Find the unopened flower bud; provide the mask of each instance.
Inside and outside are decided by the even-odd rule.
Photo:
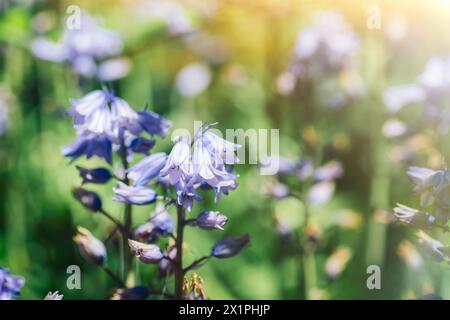
[[[95,192],[87,190],[83,188],[77,188],[73,190],[73,196],[86,208],[91,211],[96,212],[100,211],[102,208],[102,202],[100,197]]]
[[[223,226],[227,223],[227,217],[221,214],[217,211],[204,211],[197,216],[196,221],[196,225],[201,228],[206,230],[210,230],[217,229],[223,230]]]
[[[158,246],[150,244],[145,244],[134,240],[128,239],[129,247],[130,245],[131,250],[136,257],[138,257],[141,262],[148,264],[152,264],[159,263],[163,258],[163,254]]]
[[[84,184],[86,183],[103,184],[107,182],[111,179],[112,176],[109,170],[102,168],[89,169],[78,166],[76,166],[79,172],[80,177],[83,179],[82,183]]]
[[[250,237],[247,234],[240,237],[227,237],[220,240],[215,244],[212,250],[212,256],[218,258],[227,258],[232,257],[238,254],[250,241]]]
[[[103,243],[92,235],[90,231],[82,227],[77,227],[77,235],[73,239],[76,243],[78,245],[79,251],[82,257],[87,261],[95,265],[101,266],[105,263],[107,256],[106,249]]]

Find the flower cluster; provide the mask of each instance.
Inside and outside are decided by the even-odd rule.
[[[124,58],[112,58],[121,54],[123,47],[123,43],[121,37],[114,32],[100,26],[95,19],[87,15],[82,15],[78,25],[69,26],[69,21],[66,22],[67,27],[64,31],[59,42],[53,42],[41,36],[33,40],[31,44],[32,51],[38,58],[49,61],[68,64],[75,73],[86,78],[98,77],[101,81],[111,81],[125,76],[130,68],[128,60]]]
[[[294,52],[294,61],[292,66],[292,70],[295,75],[302,78],[320,78],[328,75],[332,73],[336,73],[353,66],[354,62],[354,58],[360,46],[358,36],[353,32],[348,24],[341,15],[335,12],[321,12],[316,15],[314,25],[303,30],[298,37]]]
[[[249,242],[249,236],[225,237],[216,243],[209,254],[194,261],[189,266],[183,266],[183,228],[194,227],[205,230],[223,230],[227,220],[226,216],[216,211],[204,211],[199,213],[196,218],[188,218],[185,212],[193,209],[194,202],[202,200],[202,192],[213,190],[216,202],[224,195],[237,188],[238,175],[233,172],[233,166],[238,163],[236,152],[240,146],[223,139],[211,131],[211,125],[203,126],[195,134],[194,138],[178,137],[169,155],[163,152],[151,152],[156,142],[154,136],[165,137],[172,124],[155,113],[145,110],[137,112],[124,100],[105,89],[92,91],[80,99],[71,100],[72,107],[69,112],[73,120],[77,136],[76,141],[62,149],[62,153],[73,161],[82,156],[89,158],[96,156],[103,159],[111,165],[116,152],[122,164],[120,172],[113,172],[109,169],[101,167],[91,168],[76,166],[83,184],[106,184],[112,179],[119,180],[113,189],[115,196],[112,201],[123,204],[125,211],[124,221],[120,221],[105,210],[104,203],[96,192],[80,187],[74,188],[73,195],[88,211],[105,216],[115,225],[113,238],[117,230],[123,241],[124,249],[123,262],[124,274],[121,278],[109,268],[107,261],[107,249],[104,243],[85,228],[78,226],[78,232],[74,239],[81,255],[86,261],[105,270],[119,286],[113,298],[118,299],[147,298],[152,292],[129,282],[132,271],[132,254],[142,263],[159,265],[161,278],[166,278],[172,274],[175,279],[175,292],[168,295],[179,299],[183,298],[183,289],[184,277],[186,273],[201,266],[212,257],[220,259],[232,257],[239,253]],[[146,222],[135,227],[132,223],[133,219],[132,206],[147,206],[155,203],[156,207]],[[132,166],[133,155],[140,153],[147,156]],[[177,220],[171,217],[169,210],[174,205],[177,210]],[[172,242],[167,243],[163,238],[170,238]],[[164,251],[160,245],[167,245]]]
[[[416,234],[418,244],[439,261],[450,261],[450,253],[444,245],[440,241],[433,238],[423,231],[433,232],[438,229],[446,231],[450,231],[450,229],[447,225],[450,215],[450,204],[449,200],[450,190],[450,170],[446,169],[440,170],[433,170],[428,168],[416,167],[410,167],[407,172],[408,176],[414,185],[414,191],[420,196],[420,206],[428,208],[434,213],[429,213],[399,204],[393,209],[395,221],[409,226],[417,230]]]
[[[296,89],[309,92],[313,89],[317,91],[317,98],[320,103],[330,108],[339,108],[360,97],[364,90],[364,86],[360,76],[356,71],[356,57],[360,47],[360,42],[356,33],[352,31],[350,26],[339,13],[332,12],[321,12],[316,15],[313,25],[301,31],[298,36],[288,68],[277,79],[278,92],[283,95],[289,95]],[[309,85],[314,83],[314,88]]]
[[[119,150],[126,149],[127,153],[141,153],[148,154],[154,145],[154,141],[139,135],[145,132],[151,135],[165,136],[172,124],[168,121],[163,119],[158,115],[150,111],[143,110],[138,112],[134,111],[126,101],[116,96],[111,92],[104,89],[92,91],[80,99],[75,100],[71,100],[72,107],[68,113],[74,118],[74,126],[77,132],[77,139],[71,144],[63,148],[62,152],[65,156],[75,159],[83,155],[89,158],[93,156],[97,156],[105,159],[108,163],[112,163],[112,153],[113,149]]]
[[[25,283],[25,279],[20,276],[16,276],[11,274],[8,269],[0,268],[0,300],[11,300],[20,294],[20,290]]]
[[[423,72],[418,77],[416,83],[402,85],[390,88],[385,91],[383,97],[384,102],[390,112],[396,113],[405,106],[420,103],[423,107],[423,113],[426,119],[435,124],[438,131],[442,134],[447,133],[450,125],[450,109],[448,109],[446,101],[450,99],[450,78],[448,74],[450,67],[450,56],[441,57],[437,56],[430,59],[427,63]]]

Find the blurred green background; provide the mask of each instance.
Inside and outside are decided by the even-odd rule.
[[[82,260],[72,239],[76,225],[85,226],[100,238],[105,238],[111,225],[100,216],[90,214],[71,197],[71,189],[81,183],[76,171],[60,153],[61,147],[72,141],[75,135],[70,119],[65,114],[70,101],[100,86],[94,79],[82,82],[67,66],[38,59],[30,51],[30,42],[42,31],[49,38],[58,39],[62,31],[67,6],[74,4],[101,21],[102,25],[119,33],[124,41],[124,53],[131,65],[129,75],[111,83],[117,93],[137,109],[149,103],[150,109],[173,121],[175,127],[192,129],[193,121],[219,122],[218,128],[280,128],[280,153],[288,158],[307,154],[310,145],[321,148],[324,160],[338,159],[344,166],[344,176],[337,181],[336,193],[329,203],[313,209],[311,214],[321,242],[316,254],[317,285],[311,297],[322,299],[392,299],[415,298],[431,292],[450,299],[450,279],[447,269],[422,257],[408,240],[408,233],[401,227],[389,224],[390,211],[397,201],[411,205],[418,203],[405,173],[408,164],[437,167],[442,164],[450,149],[443,137],[438,137],[408,110],[403,115],[418,132],[403,145],[417,154],[413,162],[401,161],[395,156],[401,146],[382,135],[382,126],[389,117],[382,101],[383,90],[394,85],[413,82],[431,56],[450,51],[450,1],[347,1],[241,0],[179,1],[191,26],[203,32],[201,37],[188,40],[182,35],[173,33],[163,20],[150,17],[151,10],[138,6],[149,1],[24,1],[0,0],[0,98],[7,108],[7,126],[0,139],[0,265],[27,278],[20,299],[42,299],[48,291],[60,290],[67,299],[103,299],[111,296],[115,286],[107,276]],[[293,228],[300,225],[304,214],[302,207],[295,199],[272,200],[264,194],[264,185],[272,178],[261,176],[256,165],[239,165],[239,188],[216,205],[211,197],[194,206],[194,213],[207,209],[219,210],[228,216],[229,222],[223,232],[230,235],[250,233],[252,245],[233,259],[210,262],[197,272],[204,280],[208,297],[213,299],[302,299],[299,258],[279,236],[274,223],[274,215],[282,216]],[[339,109],[328,109],[314,103],[314,117],[305,117],[303,111],[312,103],[300,95],[284,96],[277,91],[277,78],[288,66],[298,33],[313,22],[314,13],[325,10],[339,12],[357,33],[361,42],[356,69],[365,91],[358,99]],[[209,67],[211,78],[206,90],[194,97],[182,96],[175,86],[177,73],[192,62],[200,62]],[[192,228],[186,231],[187,260],[201,257],[223,233],[200,231]],[[88,186],[100,193],[108,211],[120,218],[122,208],[111,201],[114,182],[105,186]],[[368,290],[366,267],[372,264],[380,265],[382,272],[382,290]],[[66,268],[74,263],[82,268],[82,290],[68,290]],[[326,264],[336,251],[344,247],[348,251],[333,258],[343,265],[343,272],[334,278],[327,275]],[[367,29],[368,6],[374,4],[381,8],[381,29]],[[147,282],[155,278],[157,267],[138,264],[138,279]],[[151,206],[134,211],[134,223],[143,222],[151,211]],[[167,138],[157,142],[156,150],[170,151],[172,143]],[[353,223],[336,225],[337,217],[350,212]],[[98,159],[90,160],[80,159],[76,163],[90,167],[103,164]],[[106,247],[113,253],[118,244],[112,242]],[[113,255],[109,260],[113,269],[118,267]]]

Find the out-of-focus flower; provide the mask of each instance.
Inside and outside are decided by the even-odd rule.
[[[405,105],[418,102],[422,102],[425,98],[425,94],[420,88],[415,85],[403,85],[396,87],[387,89],[384,93],[383,98],[385,104],[391,112],[396,112],[405,106]]]
[[[172,234],[174,230],[174,222],[168,213],[164,205],[158,204],[155,211],[152,214],[149,220],[145,223],[141,225],[136,228],[133,234],[133,238],[136,240],[147,243],[153,243],[158,241],[160,236],[168,236]]]
[[[346,266],[352,255],[352,251],[346,247],[340,247],[334,251],[332,255],[328,258],[325,264],[325,268],[326,272],[329,277],[334,279],[338,277],[342,273]]]
[[[149,221],[153,224],[157,232],[164,236],[166,236],[172,234],[174,230],[174,222],[173,220],[168,213],[166,208],[162,205],[157,205],[156,209],[152,215],[151,216]]]
[[[41,59],[59,63],[68,63],[76,73],[85,77],[93,77],[97,75],[97,68],[96,61],[118,55],[122,52],[123,46],[121,38],[115,33],[100,26],[95,19],[87,15],[83,15],[79,28],[65,29],[59,42],[53,42],[41,37],[34,39],[31,44],[31,49],[35,56]]]
[[[384,103],[391,112],[396,112],[408,105],[415,103],[419,103],[423,105],[423,116],[431,122],[439,133],[444,134],[448,132],[450,123],[450,111],[445,102],[450,98],[450,78],[449,74],[450,68],[450,56],[441,57],[437,56],[431,58],[427,63],[423,72],[417,79],[415,83],[403,85],[387,89],[383,95]]]
[[[351,67],[354,63],[354,57],[360,46],[358,37],[344,20],[341,15],[335,12],[321,12],[316,15],[313,26],[305,29],[299,34],[294,53],[294,61],[291,67],[291,71],[299,78],[319,78]]]
[[[327,203],[331,198],[334,193],[335,187],[335,183],[332,181],[322,181],[324,182],[319,182],[315,184],[309,189],[307,197],[308,199],[309,204],[315,206],[321,205]]]
[[[420,204],[425,207],[434,204],[436,208],[435,215],[439,222],[447,222],[450,216],[450,170],[447,169],[435,171],[427,168],[411,167],[408,170],[408,176],[415,185],[414,191],[418,192],[420,195]]]
[[[216,229],[223,230],[223,226],[227,223],[227,217],[221,214],[217,211],[204,211],[197,216],[196,221],[196,225],[202,229],[208,230],[212,230]]]
[[[88,169],[80,166],[76,166],[83,181],[82,182],[83,184],[88,183],[103,184],[107,182],[111,179],[112,176],[108,169],[102,168]]]
[[[363,220],[360,214],[351,210],[344,210],[337,212],[334,219],[335,224],[343,228],[350,229],[355,229],[359,228],[362,224]]]
[[[53,292],[52,294],[52,292],[48,292],[44,299],[45,300],[63,300],[63,298],[64,296],[57,291]]]
[[[174,270],[174,266],[173,262],[172,262],[167,259],[162,259],[159,264],[159,273],[160,277],[165,278],[173,274]],[[170,246],[167,251],[166,256],[171,259],[174,260],[176,257],[176,247],[174,246]]]
[[[408,132],[408,129],[405,123],[396,119],[389,119],[383,124],[382,131],[383,135],[388,138],[396,138],[400,137],[404,135]]]
[[[386,34],[389,40],[393,42],[398,42],[404,39],[407,34],[408,30],[408,22],[406,18],[404,17],[399,16],[391,18],[387,21],[385,31],[386,29]]]
[[[296,82],[296,78],[294,74],[288,71],[285,71],[278,76],[276,80],[277,90],[281,95],[288,95],[292,93],[295,88]]]
[[[95,192],[87,190],[83,188],[75,188],[73,191],[73,195],[84,207],[93,212],[97,212],[102,210],[102,202],[100,197]]]
[[[140,186],[148,184],[149,182],[157,177],[166,164],[167,158],[167,154],[160,152],[151,155],[145,158],[128,170],[128,177],[134,181],[134,186]]]
[[[400,204],[396,204],[398,205],[393,209],[395,217],[396,217],[397,221],[419,228],[428,229],[435,226],[436,222],[436,218],[428,213],[424,213],[412,208]]]
[[[90,231],[84,228],[79,226],[77,229],[77,233],[73,239],[77,245],[80,253],[83,258],[90,263],[98,266],[102,266],[106,261],[107,256],[106,249],[103,243],[98,239],[93,236]]]
[[[159,247],[155,245],[149,244],[140,243],[140,242],[129,239],[128,238],[128,242],[132,252],[142,262],[148,264],[154,264],[158,263],[162,260],[164,256]]]
[[[411,242],[405,240],[400,243],[397,251],[400,257],[402,257],[408,266],[414,269],[418,269],[422,266],[423,262],[423,260],[421,256],[417,250],[416,250]]]
[[[12,300],[16,298],[20,294],[20,290],[25,283],[25,279],[20,276],[16,276],[11,274],[8,269],[0,267],[0,300]]]
[[[165,23],[170,33],[176,35],[182,35],[192,31],[193,29],[192,23],[188,12],[182,2],[172,1],[147,0],[139,3],[136,7],[136,10],[139,15],[143,15],[146,19],[155,20],[159,20]]]
[[[248,234],[238,237],[226,237],[220,240],[216,243],[212,249],[211,255],[216,258],[227,258],[232,257],[238,254],[244,247],[248,245],[250,241],[250,238]]]
[[[417,237],[417,240],[431,257],[440,262],[449,259],[449,253],[447,249],[442,242],[439,241],[431,237],[427,234],[421,230],[420,230],[416,233]]]
[[[343,172],[343,169],[341,163],[335,160],[331,160],[333,161],[330,161],[324,165],[316,169],[314,176],[316,181],[334,180],[342,176]]]
[[[142,224],[137,227],[136,228],[133,233],[133,239],[134,239],[141,242],[148,243],[154,243],[158,241],[160,235],[157,231],[154,225],[150,222],[145,222],[147,223]]]
[[[117,80],[127,76],[131,68],[131,63],[129,59],[125,58],[117,58],[115,59],[110,59],[103,62],[98,66],[98,78],[103,81],[106,82]]]
[[[144,186],[129,186],[121,182],[118,182],[119,186],[116,188],[112,188],[116,196],[112,201],[120,202],[133,205],[146,205],[152,203],[156,200],[156,193],[154,190]]]
[[[115,291],[111,299],[112,300],[145,300],[150,294],[150,292],[146,287],[142,286],[135,286],[137,287],[129,288],[120,288]]]
[[[211,73],[208,66],[205,64],[196,62],[198,63],[192,63],[186,66],[178,73],[175,81],[178,91],[184,96],[190,97],[194,97],[202,93],[208,87],[211,80]]]
[[[265,194],[270,197],[272,197],[276,199],[282,199],[288,197],[290,193],[289,187],[286,185],[282,183],[275,181],[271,181],[265,185]]]

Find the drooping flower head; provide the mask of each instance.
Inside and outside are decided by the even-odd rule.
[[[172,124],[153,112],[144,110],[137,112],[123,99],[117,96],[112,92],[105,89],[92,91],[79,99],[72,99],[71,102],[72,107],[69,111],[69,115],[73,116],[74,126],[77,132],[77,138],[73,143],[65,147],[62,151],[63,155],[75,159],[84,155],[88,158],[95,156],[103,158],[110,163],[112,162],[112,154],[113,146],[116,146],[119,151],[123,151],[122,148],[126,148],[127,153],[142,153],[147,154],[154,144],[154,140],[150,140],[140,136],[144,132],[150,135],[157,135],[164,136]]]
[[[77,227],[77,235],[75,235],[73,239],[77,245],[80,253],[83,258],[90,263],[100,266],[106,262],[107,255],[105,246],[100,240],[94,237],[90,231],[82,227]]]
[[[220,200],[220,194],[226,194],[237,187],[236,180],[238,176],[230,171],[228,165],[236,164],[238,160],[235,153],[240,147],[240,146],[227,141],[208,131],[211,126],[202,126],[196,134],[193,141],[185,137],[179,137],[168,157],[164,167],[160,170],[160,178],[163,178],[170,185],[175,186],[177,197],[177,203],[191,210],[194,200],[198,202],[201,198],[197,191],[198,187],[207,186],[214,189],[216,196],[216,201]]]

